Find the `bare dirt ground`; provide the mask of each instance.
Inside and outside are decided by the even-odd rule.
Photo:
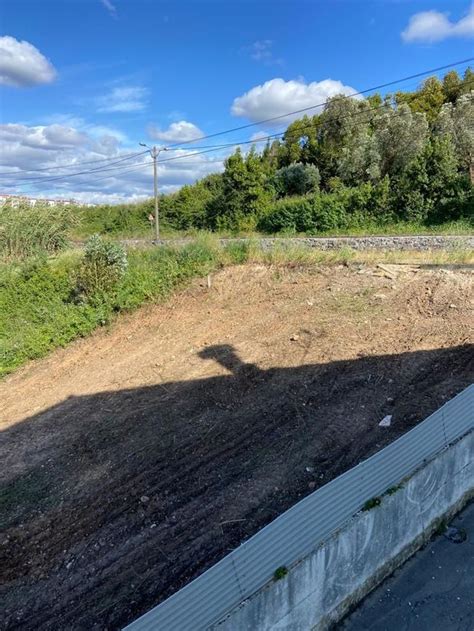
[[[189,581],[302,497],[396,438],[474,380],[473,327],[474,299],[472,270],[423,269],[391,273],[353,266],[274,267],[250,265],[226,269],[213,276],[211,287],[199,280],[162,306],[150,306],[121,319],[113,327],[31,364],[0,383],[0,453],[1,465],[0,626],[5,629],[118,629]],[[389,429],[377,426],[386,413],[394,416]]]

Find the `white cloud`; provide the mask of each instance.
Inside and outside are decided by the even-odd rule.
[[[171,123],[167,130],[162,130],[154,126],[150,126],[149,133],[152,138],[166,142],[184,142],[196,139],[203,136],[203,132],[193,123],[183,120]]]
[[[101,0],[101,2],[108,11],[112,17],[117,18],[117,12],[116,8],[113,3],[109,0]]]
[[[422,12],[413,15],[410,19],[407,27],[401,34],[402,39],[407,42],[437,42],[452,37],[474,37],[474,4],[472,4],[467,14],[456,22],[451,21],[447,14],[434,10]]]
[[[253,121],[257,121],[282,115],[292,111],[299,110],[324,103],[329,98],[339,94],[351,95],[357,92],[353,87],[343,85],[340,81],[329,79],[318,82],[312,82],[308,84],[301,80],[294,80],[286,81],[281,78],[275,78],[253,88],[241,96],[234,99],[230,112],[235,116],[244,117]],[[287,122],[301,116],[301,114],[284,118]],[[315,113],[319,110],[316,108],[308,113]]]
[[[77,130],[73,128],[56,124],[45,126],[30,127],[19,124],[6,124],[0,126],[0,138],[6,142],[17,143],[24,147],[36,148],[46,150],[53,150],[77,147],[84,144],[86,137]]]
[[[26,87],[35,85],[51,83],[55,79],[57,75],[56,71],[52,65],[37,48],[28,42],[24,41],[19,41],[10,36],[0,37],[0,84],[8,85],[18,87]]]
[[[29,125],[14,123],[0,125],[0,141],[2,148],[0,155],[0,190],[4,192],[76,199],[86,202],[114,203],[126,200],[133,201],[150,197],[153,191],[152,166],[148,153],[129,158],[129,153],[141,150],[121,141],[119,131],[88,123],[80,118],[56,115],[50,125]],[[160,160],[166,160],[171,157],[180,159],[158,163],[160,192],[171,192],[206,175],[223,169],[223,160],[231,150],[205,155],[194,153],[189,149],[179,149],[160,156]],[[38,179],[64,175],[62,180],[33,182]],[[105,168],[112,170],[72,175],[79,172]],[[19,185],[19,173],[22,178],[30,178],[31,184],[26,181]],[[48,169],[43,171],[21,173],[32,169]],[[108,157],[108,162],[96,162]],[[127,160],[115,163],[126,156]],[[71,164],[72,168],[63,168]]]
[[[147,104],[148,89],[140,86],[121,86],[112,88],[109,94],[97,98],[96,102],[99,112],[133,112],[146,110]]]
[[[48,125],[58,124],[61,125],[75,128],[95,139],[99,139],[104,143],[104,139],[108,139],[124,144],[132,144],[125,133],[111,126],[92,123],[89,123],[80,117],[64,114],[54,114],[44,118],[44,123]]]

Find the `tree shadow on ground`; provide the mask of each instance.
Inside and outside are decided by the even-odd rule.
[[[365,356],[355,360],[264,370],[241,360],[230,345],[205,348],[199,353],[203,361],[216,360],[229,371],[228,375],[73,397],[8,429],[0,435],[0,457],[3,464],[0,516],[4,535],[0,552],[0,599],[4,602],[2,627],[10,629],[117,629],[158,603],[307,494],[375,452],[420,421],[474,380],[473,346],[466,346],[382,356]],[[379,428],[378,423],[388,413],[394,417],[390,428]]]

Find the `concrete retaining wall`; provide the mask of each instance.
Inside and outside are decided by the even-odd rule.
[[[290,631],[325,630],[344,616],[346,612],[427,541],[441,520],[453,516],[474,494],[474,431],[463,438],[426,463],[404,482],[401,488],[383,497],[381,505],[356,515],[351,521],[331,536],[310,554],[291,567],[284,578],[269,583],[233,610],[212,628],[221,631],[261,631],[270,629]]]

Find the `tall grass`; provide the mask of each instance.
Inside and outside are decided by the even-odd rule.
[[[62,205],[50,206],[41,202],[32,207],[27,202],[20,202],[16,207],[7,201],[0,209],[0,257],[4,259],[23,259],[40,254],[51,254],[65,248],[68,242],[68,237],[71,229],[80,222],[80,209],[74,206]]]

